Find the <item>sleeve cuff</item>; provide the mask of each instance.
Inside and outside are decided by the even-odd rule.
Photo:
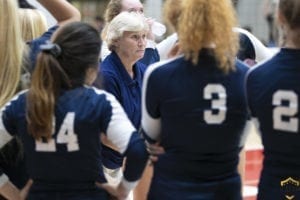
[[[0,177],[0,187],[1,187],[6,183],[10,180],[9,179],[5,174],[2,174]]]
[[[156,44],[153,40],[149,40],[149,38],[147,41],[146,48],[150,48],[155,49],[156,48]]]
[[[138,182],[139,181],[130,181],[132,182],[127,181],[123,176],[121,183],[122,181],[122,184],[127,191],[129,192],[137,186]]]

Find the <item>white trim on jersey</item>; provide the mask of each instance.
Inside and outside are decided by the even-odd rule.
[[[271,57],[269,58],[268,58],[264,60],[263,61],[256,64],[249,69],[247,73],[246,78],[245,79],[247,84],[247,81],[249,74],[257,68],[269,61],[272,57]]]
[[[238,27],[233,27],[233,31],[238,33],[242,33],[248,37],[252,44],[253,45],[256,56],[255,60],[257,61],[255,62],[260,62],[266,59],[268,59],[272,57],[278,52],[279,48],[269,48],[264,45],[260,40],[256,38],[253,34],[246,30]],[[160,57],[161,61],[167,58],[167,55],[174,45],[178,39],[177,33],[173,33],[173,34],[169,36],[157,45],[157,47]]]
[[[12,140],[13,137],[9,134],[4,126],[2,118],[2,111],[0,114],[0,148],[1,148],[11,140]]]
[[[146,135],[150,137],[151,139],[156,140],[158,139],[161,129],[161,119],[159,118],[154,119],[156,118],[151,117],[146,108],[146,95],[145,97],[146,89],[148,84],[148,80],[152,72],[157,68],[176,59],[180,57],[182,57],[182,55],[177,57],[163,61],[158,62],[149,66],[146,71],[144,75],[142,90],[142,118],[141,122],[143,130],[145,131]]]
[[[106,42],[107,41],[102,41],[101,49],[100,53],[100,57],[102,61],[112,52],[108,49],[108,46]]]
[[[5,108],[9,106],[11,103],[12,102],[18,99],[19,96],[28,91],[28,89],[24,90],[23,90],[19,92],[14,96],[12,97],[10,101],[9,101],[5,104],[4,105],[0,110],[1,114],[3,111],[3,110],[5,110]]]
[[[124,176],[123,177],[121,181],[122,184],[128,192],[135,188],[137,186],[138,182],[139,181],[136,181],[130,182],[126,180]]]
[[[0,109],[0,149],[11,140],[12,140],[13,136],[8,132],[3,123],[3,118],[2,120],[3,112],[7,106],[8,107],[10,104],[11,106],[11,102],[17,100],[20,95],[28,91],[29,90],[24,90],[18,93],[8,102]]]
[[[249,107],[250,106],[249,103],[249,99],[247,90],[248,78],[249,76],[252,72],[253,71],[257,68],[259,67],[270,60],[272,58],[268,58],[268,59],[263,60],[265,61],[260,62],[253,66],[248,70],[244,80],[244,88],[246,92],[245,95],[246,93],[246,99],[248,107],[248,110],[251,116],[251,120],[253,121],[254,124],[254,119],[251,113],[252,113]]]
[[[156,44],[155,41],[147,39],[146,42],[146,48],[156,49],[154,48],[156,48]]]
[[[247,119],[246,124],[243,131],[240,142],[240,147],[244,147],[247,139],[251,131],[251,127],[252,127],[254,122],[252,120],[248,120]]]
[[[0,176],[0,188],[6,183],[9,181],[9,177],[8,179],[7,175],[3,174]]]
[[[246,34],[245,35],[248,37],[252,44],[254,48],[256,58],[255,59],[256,62],[260,62],[266,59],[269,59],[274,56],[275,52],[276,54],[278,50],[274,49],[275,48],[270,49],[268,48],[259,40],[252,34],[248,31],[244,29],[236,27],[234,27],[233,30],[234,32]]]
[[[99,89],[92,87],[97,94],[103,94],[105,95],[107,100],[111,103],[112,109],[112,116],[107,128],[106,133],[107,138],[117,147],[120,152],[120,153],[124,153],[127,149],[132,133],[136,130],[130,121],[128,117],[120,104],[113,95],[109,93]]]
[[[160,60],[163,61],[161,60],[166,60],[168,58],[168,54],[174,46],[176,43],[178,39],[177,33],[173,33],[173,34],[169,36],[165,39],[159,43],[158,43],[156,47],[158,51],[160,56]]]
[[[260,129],[260,124],[258,118],[254,118],[253,116],[252,121],[253,121],[256,132],[261,136],[262,135]]]

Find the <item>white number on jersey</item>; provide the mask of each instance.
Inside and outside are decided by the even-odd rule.
[[[206,123],[211,124],[220,124],[225,120],[227,108],[226,107],[226,100],[227,96],[226,94],[226,90],[223,85],[217,84],[208,84],[204,89],[204,99],[211,100],[211,110],[208,110],[204,111],[204,119]],[[218,95],[218,99],[213,99],[213,94],[217,94]],[[213,114],[213,110],[217,110],[217,112]]]
[[[66,144],[67,146],[67,150],[70,152],[79,150],[79,147],[77,135],[75,134],[74,129],[75,114],[74,112],[70,112],[69,114],[68,112],[58,132],[56,140],[55,141],[52,137],[47,143],[40,141],[36,140],[36,151],[51,152],[55,152],[56,150],[56,143],[59,144]],[[54,135],[54,130],[53,133]]]
[[[296,93],[292,91],[286,91],[280,90],[276,92],[275,92],[273,96],[273,106],[276,106],[273,111],[273,128],[276,130],[286,131],[293,132],[298,132],[298,118],[294,117],[297,113],[298,109],[298,97]],[[283,100],[284,102],[285,101],[289,104],[287,105],[282,105]],[[286,120],[283,120],[282,116],[286,118]]]

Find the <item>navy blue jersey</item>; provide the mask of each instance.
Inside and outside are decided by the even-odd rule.
[[[146,69],[145,65],[139,62],[134,65],[134,78],[131,78],[126,70],[117,54],[114,52],[110,53],[101,64],[100,70],[100,74],[103,79],[103,88],[107,91],[113,94],[121,104],[129,118],[136,128],[140,128],[141,112],[141,90],[144,73]]]
[[[30,49],[29,60],[30,58],[30,69],[28,69],[32,72],[35,66],[38,53],[41,51],[40,46],[41,45],[46,43],[46,41],[50,40],[53,34],[58,28],[59,26],[58,27],[57,25],[52,27],[41,36],[40,37],[33,40],[29,42],[28,42]]]
[[[155,48],[146,48],[145,51],[144,57],[139,60],[139,62],[140,62],[146,65],[146,66],[150,66],[149,65],[159,61],[160,59],[160,57],[157,49]]]
[[[26,113],[26,92],[17,96],[2,109],[0,115],[0,135],[1,147],[15,136],[19,136],[23,142],[23,146],[26,157],[26,163],[30,178],[32,178],[35,184],[46,185],[63,189],[80,187],[79,184],[101,182],[105,182],[102,169],[102,165],[100,133],[105,133],[120,151],[129,158],[129,162],[124,173],[125,179],[130,182],[136,181],[140,176],[147,158],[147,153],[144,146],[144,142],[139,136],[120,105],[112,95],[103,91],[88,87],[80,87],[72,90],[64,91],[57,101],[55,111],[55,126],[52,138],[47,143],[42,140],[38,141],[32,138],[27,131]],[[0,180],[5,180],[5,176],[0,169],[1,175]],[[45,191],[50,187],[44,187]]]
[[[22,148],[21,143],[18,138],[15,138],[1,148],[0,157],[0,165],[5,173],[9,178],[12,183],[18,188],[23,188],[27,182],[29,178],[26,170],[25,161]]]
[[[144,81],[142,107],[142,127],[146,137],[150,141],[159,141],[164,148],[166,153],[160,156],[158,160],[154,165],[156,171],[167,176],[184,180],[211,180],[223,178],[231,175],[236,172],[240,148],[240,141],[246,124],[247,116],[246,103],[244,89],[244,77],[249,68],[237,60],[236,70],[226,75],[222,71],[217,68],[217,63],[208,49],[200,51],[198,66],[195,66],[190,62],[181,57],[161,63],[150,66],[146,72]]]
[[[247,80],[247,94],[250,108],[252,115],[258,121],[260,131],[262,135],[262,140],[265,154],[263,171],[279,178],[286,176],[296,176],[296,180],[300,178],[300,145],[299,116],[300,74],[300,50],[286,49],[281,49],[279,53],[270,60],[254,68],[249,73]]]
[[[137,130],[140,126],[141,114],[141,91],[143,76],[146,69],[145,65],[139,62],[135,63],[134,70],[135,77],[132,79],[129,75],[118,56],[115,52],[111,52],[104,60],[101,64],[99,72],[103,82],[103,88],[107,91],[113,94],[116,98],[121,104],[129,118]],[[105,158],[104,165],[108,168],[113,169],[121,167],[123,160],[121,155],[117,152],[105,146],[103,150],[103,154]]]

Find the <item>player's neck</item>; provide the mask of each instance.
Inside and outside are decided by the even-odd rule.
[[[295,43],[291,41],[291,42],[286,41],[283,47],[285,48],[292,49],[300,49],[300,44],[295,44]]]
[[[294,49],[300,49],[300,31],[298,30],[294,30],[296,31],[288,31],[286,35],[283,47],[285,48]]]

